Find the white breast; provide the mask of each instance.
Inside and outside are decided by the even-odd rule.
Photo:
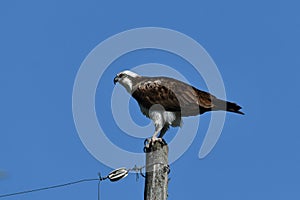
[[[181,118],[179,114],[177,113],[166,111],[165,111],[161,105],[155,105],[150,108],[150,110],[147,109],[140,105],[141,112],[146,116],[152,120],[155,124],[162,126],[166,125],[177,126],[181,126]]]

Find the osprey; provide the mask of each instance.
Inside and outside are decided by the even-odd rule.
[[[182,122],[181,117],[193,116],[205,113],[204,112],[221,110],[241,114],[245,114],[240,111],[241,107],[235,103],[229,102],[219,99],[207,92],[199,90],[197,88],[175,79],[166,77],[151,77],[141,76],[131,71],[126,70],[117,74],[114,80],[114,85],[118,82],[123,86],[124,86],[127,91],[138,103],[142,113],[153,121],[155,126],[155,131],[149,142],[153,142],[162,138],[170,126],[176,127],[181,126]]]

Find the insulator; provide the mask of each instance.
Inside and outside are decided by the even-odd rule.
[[[108,176],[109,180],[113,182],[114,182],[126,177],[128,174],[128,170],[125,168],[119,168],[111,172]]]

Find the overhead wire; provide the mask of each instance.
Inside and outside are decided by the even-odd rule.
[[[63,187],[76,184],[84,182],[87,182],[99,180],[98,178],[94,178],[90,179],[84,179],[76,181],[66,183],[57,185],[50,186],[41,188],[28,190],[19,192],[12,193],[1,195],[0,194],[0,198],[12,196],[17,195],[30,193],[40,191],[56,188]]]
[[[146,167],[145,166],[141,167],[137,167],[136,165],[132,168],[127,169],[123,168],[120,168],[115,170],[111,172],[108,176],[103,177],[102,178],[100,173],[98,173],[98,178],[82,179],[83,180],[74,181],[62,184],[45,187],[34,189],[17,192],[13,193],[3,194],[1,195],[0,193],[0,198],[1,198],[18,195],[30,193],[46,190],[63,187],[71,185],[78,184],[83,182],[98,181],[98,200],[100,200],[100,185],[101,181],[108,179],[110,179],[110,181],[114,182],[126,177],[129,171],[133,171],[136,172],[137,180],[138,178],[138,174],[143,175],[141,176],[145,177],[143,173],[142,174],[142,169]]]

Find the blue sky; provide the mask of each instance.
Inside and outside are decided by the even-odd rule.
[[[299,154],[300,142],[298,115],[300,59],[299,55],[300,15],[298,9],[300,5],[297,1],[259,1],[243,2],[235,0],[223,1],[195,1],[187,3],[179,3],[172,1],[131,1],[123,2],[111,1],[106,3],[98,1],[27,1],[5,0],[0,2],[0,67],[1,111],[0,144],[0,173],[4,172],[5,176],[0,177],[0,195],[13,192],[53,185],[80,179],[97,177],[99,170],[104,175],[113,170],[96,160],[86,149],[79,138],[73,121],[72,108],[72,91],[75,78],[81,64],[90,51],[110,36],[129,29],[150,26],[164,27],[182,32],[200,43],[215,61],[223,78],[228,99],[242,104],[245,117],[228,113],[221,137],[214,149],[205,159],[200,160],[197,155],[210,119],[210,114],[201,116],[201,123],[195,139],[183,156],[171,165],[169,189],[169,199],[275,199],[300,199],[300,158]],[[201,89],[206,89],[200,76],[195,76],[189,65],[175,56],[156,51],[144,51],[126,55],[112,63],[98,85],[107,89],[102,94],[98,90],[96,94],[96,108],[100,123],[104,125],[109,138],[122,147],[134,151],[142,151],[143,140],[125,136],[113,121],[109,109],[101,113],[101,99],[108,102],[113,88],[112,80],[115,74],[124,69],[151,62],[156,62],[171,66],[185,75],[190,82]],[[8,199],[97,199],[97,182],[91,182],[72,186],[7,198]],[[130,175],[125,179],[113,184],[107,181],[101,183],[101,199],[142,199],[144,182],[141,177],[137,183],[134,175]],[[136,103],[132,101],[129,108],[136,123],[143,124],[150,122],[140,114]],[[170,134],[166,140],[173,139]]]

